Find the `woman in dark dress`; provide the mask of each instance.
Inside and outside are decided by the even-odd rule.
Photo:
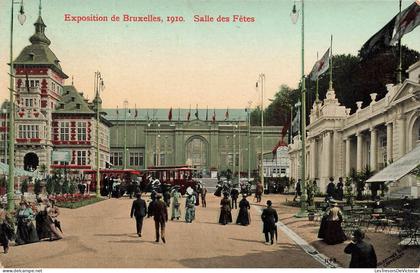
[[[20,245],[25,244],[31,243],[39,241],[35,226],[33,225],[32,221],[34,217],[34,214],[27,201],[21,201],[20,206],[18,210],[16,215],[17,219],[17,233],[16,244]]]
[[[323,218],[319,232],[318,237],[323,238],[326,243],[330,245],[338,244],[343,242],[347,239],[345,234],[342,229],[341,225],[342,221],[342,215],[341,211],[337,205],[337,203],[333,203],[329,211],[327,216]]]
[[[250,224],[250,215],[249,213],[250,205],[246,198],[248,196],[245,194],[244,193],[243,198],[239,203],[239,211],[238,216],[236,222],[236,224],[240,224],[244,226],[246,226]]]
[[[220,203],[221,207],[221,211],[219,219],[219,223],[223,225],[225,225],[232,222],[231,207],[231,202],[229,198],[229,194],[228,192],[224,192],[223,194],[224,196],[221,201]]]

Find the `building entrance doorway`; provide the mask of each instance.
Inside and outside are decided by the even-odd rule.
[[[208,149],[208,145],[206,141],[200,137],[193,137],[187,142],[186,147],[186,159],[188,163],[191,163],[191,165],[197,168],[202,169],[206,168],[207,166]]]
[[[29,153],[27,153],[24,157],[24,170],[28,171],[32,171],[36,170],[39,164],[39,158],[35,153],[31,152]]]

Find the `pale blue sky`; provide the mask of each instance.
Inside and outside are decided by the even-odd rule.
[[[46,35],[52,42],[51,47],[61,62],[64,72],[74,77],[75,87],[92,98],[94,72],[99,69],[103,74],[106,86],[103,98],[105,107],[121,106],[124,99],[129,97],[130,105],[145,108],[161,107],[188,108],[190,104],[198,107],[244,108],[250,100],[259,103],[259,95],[255,90],[255,82],[259,73],[266,73],[266,97],[272,97],[281,83],[296,87],[300,76],[300,49],[301,43],[300,18],[297,25],[292,24],[289,17],[293,4],[292,0],[228,1],[133,0],[43,0],[42,16],[47,26]],[[389,21],[398,11],[398,0],[306,0],[305,5],[305,72],[310,71],[316,59],[316,51],[322,53],[329,47],[330,35],[334,35],[333,54],[356,54],[365,41]],[[97,14],[107,16],[128,14],[133,16],[150,14],[163,17],[176,15],[185,17],[185,23],[134,23],[92,22],[76,23],[63,21],[66,13],[74,15],[84,15]],[[0,77],[1,99],[7,97],[9,45],[10,37],[10,1],[1,0],[0,5],[0,53]],[[27,21],[23,27],[15,19],[14,46],[14,57],[29,43],[28,39],[34,32],[33,24],[38,14],[38,0],[24,0]],[[192,17],[196,15],[222,16],[243,15],[256,18],[254,23],[194,23]],[[420,27],[403,37],[403,44],[420,51]],[[404,0],[403,9],[411,4],[413,0]],[[20,5],[15,5],[16,13]],[[66,83],[71,84],[71,78]]]

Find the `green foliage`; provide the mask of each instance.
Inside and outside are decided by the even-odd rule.
[[[48,177],[50,178],[47,178],[46,186],[46,190],[49,195],[53,193],[54,191],[54,181],[53,181],[52,177]]]
[[[45,164],[41,164],[39,167],[39,172],[43,175],[45,175],[47,171],[47,166]]]
[[[34,187],[34,191],[35,195],[39,195],[42,191],[42,188],[40,179],[35,179]]]
[[[92,197],[94,198],[91,198],[83,200],[76,202],[58,202],[57,201],[56,206],[66,208],[74,209],[78,208],[92,204],[105,200],[102,198],[96,197]]]
[[[61,190],[61,194],[62,193],[64,194],[69,193],[70,183],[68,179],[65,179],[62,186]]]
[[[69,190],[68,193],[72,194],[76,193],[77,186],[76,185],[74,181],[71,181],[69,186]]]
[[[59,194],[61,193],[62,188],[61,179],[58,177],[55,178],[57,179],[53,179],[54,183],[54,193]]]
[[[353,185],[352,187],[353,182],[353,178],[351,177],[346,177],[344,188],[344,195],[346,200],[346,204],[352,206],[354,202]],[[353,170],[354,172],[354,169]]]
[[[5,176],[1,176],[3,177],[0,177],[0,187],[6,187],[7,185],[7,180]]]
[[[308,206],[314,206],[314,199],[317,187],[314,185],[312,181],[308,180],[306,182],[307,200]]]
[[[356,200],[362,200],[364,199],[363,192],[365,190],[366,182],[373,174],[369,166],[370,165],[366,165],[362,172],[356,172],[355,168],[351,170],[350,178],[351,182],[355,185],[357,194],[356,195]]]
[[[20,189],[22,194],[26,192],[28,192],[28,180],[26,179],[24,179],[21,184],[21,189]]]

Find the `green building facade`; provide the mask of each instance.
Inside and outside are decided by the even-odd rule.
[[[216,170],[221,171],[229,168],[235,173],[239,171],[246,173],[249,167],[251,171],[258,169],[259,161],[259,156],[261,152],[261,127],[248,127],[248,116],[245,109],[214,109],[210,110],[204,109],[176,109],[172,110],[168,109],[105,109],[106,117],[113,125],[110,131],[110,162],[114,168],[124,168],[143,169],[153,166],[184,165],[190,165],[202,170]],[[278,142],[282,127],[276,126],[268,126],[263,128],[264,152],[272,151]]]

